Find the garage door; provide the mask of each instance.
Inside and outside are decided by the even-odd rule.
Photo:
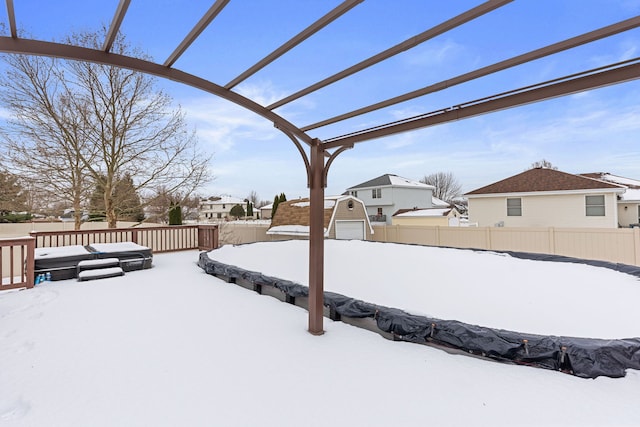
[[[365,223],[361,219],[356,221],[336,221],[336,239],[353,240],[364,240],[364,227]]]

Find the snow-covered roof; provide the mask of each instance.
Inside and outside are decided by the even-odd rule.
[[[451,208],[428,208],[426,209],[422,209],[412,210],[405,212],[400,213],[393,215],[396,217],[439,217],[446,216],[451,210]]]
[[[593,173],[586,173],[581,175],[592,178],[614,183],[630,187],[640,188],[640,180],[637,180],[620,176],[615,175],[605,172],[597,172]]]
[[[588,177],[625,186],[627,188],[625,192],[620,195],[620,201],[640,201],[640,180],[633,179],[619,176],[604,172],[596,172],[594,173],[586,173],[581,175]]]
[[[435,207],[450,207],[450,204],[434,196],[432,198],[432,205]]]
[[[389,186],[400,187],[407,187],[428,189],[432,189],[436,188],[430,185],[415,181],[392,174],[386,174],[381,176],[349,188],[347,190],[353,190],[370,188],[375,187]]]
[[[281,225],[279,226],[275,226],[270,228],[266,233],[267,234],[272,235],[270,234],[285,235],[304,236],[308,236],[310,232],[310,227],[301,225]],[[323,228],[325,234],[326,236],[327,229]]]
[[[640,201],[640,188],[636,188],[636,189],[629,188],[624,193],[620,195],[620,200],[629,202],[630,201]]]
[[[206,199],[201,201],[203,202],[200,203],[216,205],[229,204],[244,204],[247,202],[243,199],[231,196],[220,196],[215,198],[217,200],[212,200]]]
[[[273,209],[273,203],[266,205],[259,208],[260,209]]]
[[[336,201],[335,199],[331,199],[325,198],[324,203],[324,209],[332,209],[335,207]],[[309,207],[310,205],[310,201],[306,200],[307,201],[296,202],[291,204],[291,206],[296,207]]]

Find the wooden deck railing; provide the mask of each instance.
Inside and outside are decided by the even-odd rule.
[[[185,226],[148,227],[141,228],[64,231],[30,232],[30,237],[12,238],[0,238],[0,291],[19,288],[32,288],[34,284],[34,255],[36,247],[54,247],[74,245],[80,245],[85,246],[94,243],[106,243],[133,242],[151,248],[153,253],[158,253],[187,250],[211,250],[217,248],[219,244],[218,225],[187,225]]]
[[[32,288],[34,285],[34,261],[35,239],[32,237],[23,237],[21,238],[4,238],[0,239],[0,291],[4,290],[20,288]]]
[[[196,249],[201,250],[211,250],[218,247],[218,227],[214,225],[185,225],[176,226],[151,227],[68,231],[31,232],[30,235],[35,239],[35,247],[53,247],[73,245],[80,245],[85,246],[94,243],[106,243],[133,242],[151,248],[154,253],[158,253]]]

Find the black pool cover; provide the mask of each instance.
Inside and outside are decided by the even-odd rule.
[[[585,378],[604,376],[616,378],[625,376],[626,369],[640,369],[640,338],[616,339],[599,339],[527,334],[473,325],[457,321],[432,318],[410,314],[398,309],[376,305],[331,292],[324,292],[324,305],[341,316],[356,318],[374,318],[379,329],[384,332],[393,334],[395,339],[417,343],[442,346],[501,361],[561,371]],[[200,256],[198,264],[208,274],[246,280],[254,284],[276,288],[291,297],[308,297],[308,287],[296,283],[214,261],[204,251]],[[609,268],[640,277],[640,268],[632,266],[558,256],[513,252],[505,252],[514,257],[537,260],[580,263]]]

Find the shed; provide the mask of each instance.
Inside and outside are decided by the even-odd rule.
[[[324,238],[352,240],[370,240],[374,232],[370,224],[364,204],[361,200],[349,195],[327,196],[324,200]],[[309,234],[310,203],[308,198],[299,199],[280,203],[271,222],[271,226],[266,233],[270,235],[283,235],[295,237],[308,238]]]

